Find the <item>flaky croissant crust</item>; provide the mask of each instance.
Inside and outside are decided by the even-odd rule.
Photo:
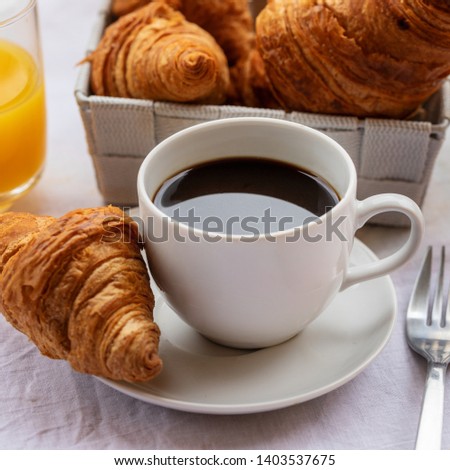
[[[271,0],[258,17],[256,25],[258,50],[263,60],[273,93],[280,104],[287,110],[303,110],[322,113],[403,118],[408,115],[441,86],[443,80],[450,72],[450,3],[439,0],[394,0],[387,2],[376,0]]]
[[[145,263],[141,257],[136,224],[119,209],[110,207],[73,211],[57,219],[18,213],[0,214],[0,309],[11,324],[30,338],[44,355],[57,359],[65,359],[78,371],[114,379],[134,382],[149,380],[160,372],[162,364],[158,354],[159,330],[153,319],[154,300]]]
[[[229,84],[229,74],[226,57],[212,36],[198,26],[185,20],[182,14],[173,10],[165,3],[153,3],[119,19],[108,27],[96,50],[87,59],[92,63],[91,84],[94,94],[166,101],[220,104],[224,102]]]
[[[253,22],[247,0],[114,0],[112,4],[112,11],[117,16],[123,16],[143,6],[156,1],[165,3],[185,16],[187,20],[200,26],[212,35],[225,52],[230,65],[234,65],[237,61],[248,54],[253,46],[254,40]]]

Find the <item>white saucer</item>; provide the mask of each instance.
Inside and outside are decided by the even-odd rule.
[[[154,380],[143,384],[132,384],[101,379],[106,384],[123,393],[146,402],[174,409],[200,413],[223,414],[240,414],[273,410],[304,402],[333,390],[355,377],[377,356],[389,339],[396,315],[396,296],[390,277],[386,276],[356,285],[339,294],[323,314],[294,338],[280,345],[265,349],[249,351],[237,350],[217,345],[204,338],[184,323],[159,296],[155,309],[155,319],[162,331],[160,347],[160,354],[164,362],[163,372]],[[360,264],[376,260],[376,256],[360,241],[356,239],[351,258],[353,264]]]

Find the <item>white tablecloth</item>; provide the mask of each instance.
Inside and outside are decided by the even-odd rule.
[[[426,362],[408,348],[404,334],[406,307],[424,248],[415,258],[392,276],[398,297],[399,312],[393,335],[384,350],[362,373],[345,385],[322,397],[281,410],[255,414],[224,416],[196,414],[171,410],[141,402],[113,390],[92,377],[74,372],[67,363],[44,358],[29,341],[0,318],[0,449],[413,449],[426,370]],[[47,166],[44,176],[35,189],[12,208],[18,211],[29,211],[41,214],[59,215],[74,208],[102,205],[103,201],[96,187],[94,171],[87,150],[82,126],[72,91],[77,73],[76,63],[81,60],[99,0],[81,0],[74,2],[55,0],[39,0],[47,90],[49,125],[49,140]],[[423,210],[427,223],[425,244],[440,244],[448,242],[450,229],[450,142],[446,142],[440,153]],[[406,230],[368,227],[359,233],[359,237],[381,257],[394,249],[405,239]],[[450,405],[445,410],[443,446],[450,449]],[[449,386],[446,401],[450,398]]]

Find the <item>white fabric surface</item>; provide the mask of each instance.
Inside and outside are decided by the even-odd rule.
[[[392,276],[398,296],[399,314],[393,334],[386,348],[360,375],[342,387],[324,396],[286,409],[264,413],[236,416],[200,415],[170,410],[140,402],[111,389],[94,378],[74,372],[65,362],[51,360],[42,356],[26,338],[0,319],[0,449],[413,449],[427,364],[407,347],[404,333],[404,322],[406,306],[424,249],[413,260]],[[100,0],[80,0],[76,2],[64,2],[60,0],[39,0],[47,88],[49,123],[49,142],[47,166],[44,176],[36,188],[12,208],[43,214],[59,215],[74,208],[101,205],[102,201],[96,187],[94,171],[87,150],[81,122],[72,92],[77,72],[75,64],[80,60],[92,25],[90,19]],[[447,243],[450,230],[450,143],[446,142],[439,156],[423,210],[427,223],[425,245]],[[407,231],[400,229],[367,227],[359,233],[360,238],[380,256],[392,251],[404,240]],[[450,449],[450,406],[446,406],[443,442],[444,448]],[[450,387],[448,383],[446,400],[449,404]]]

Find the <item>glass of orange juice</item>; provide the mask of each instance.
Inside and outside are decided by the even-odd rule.
[[[9,208],[14,200],[26,193],[39,179],[44,166],[46,142],[46,115],[43,73],[40,47],[36,0],[0,0],[0,212]]]

